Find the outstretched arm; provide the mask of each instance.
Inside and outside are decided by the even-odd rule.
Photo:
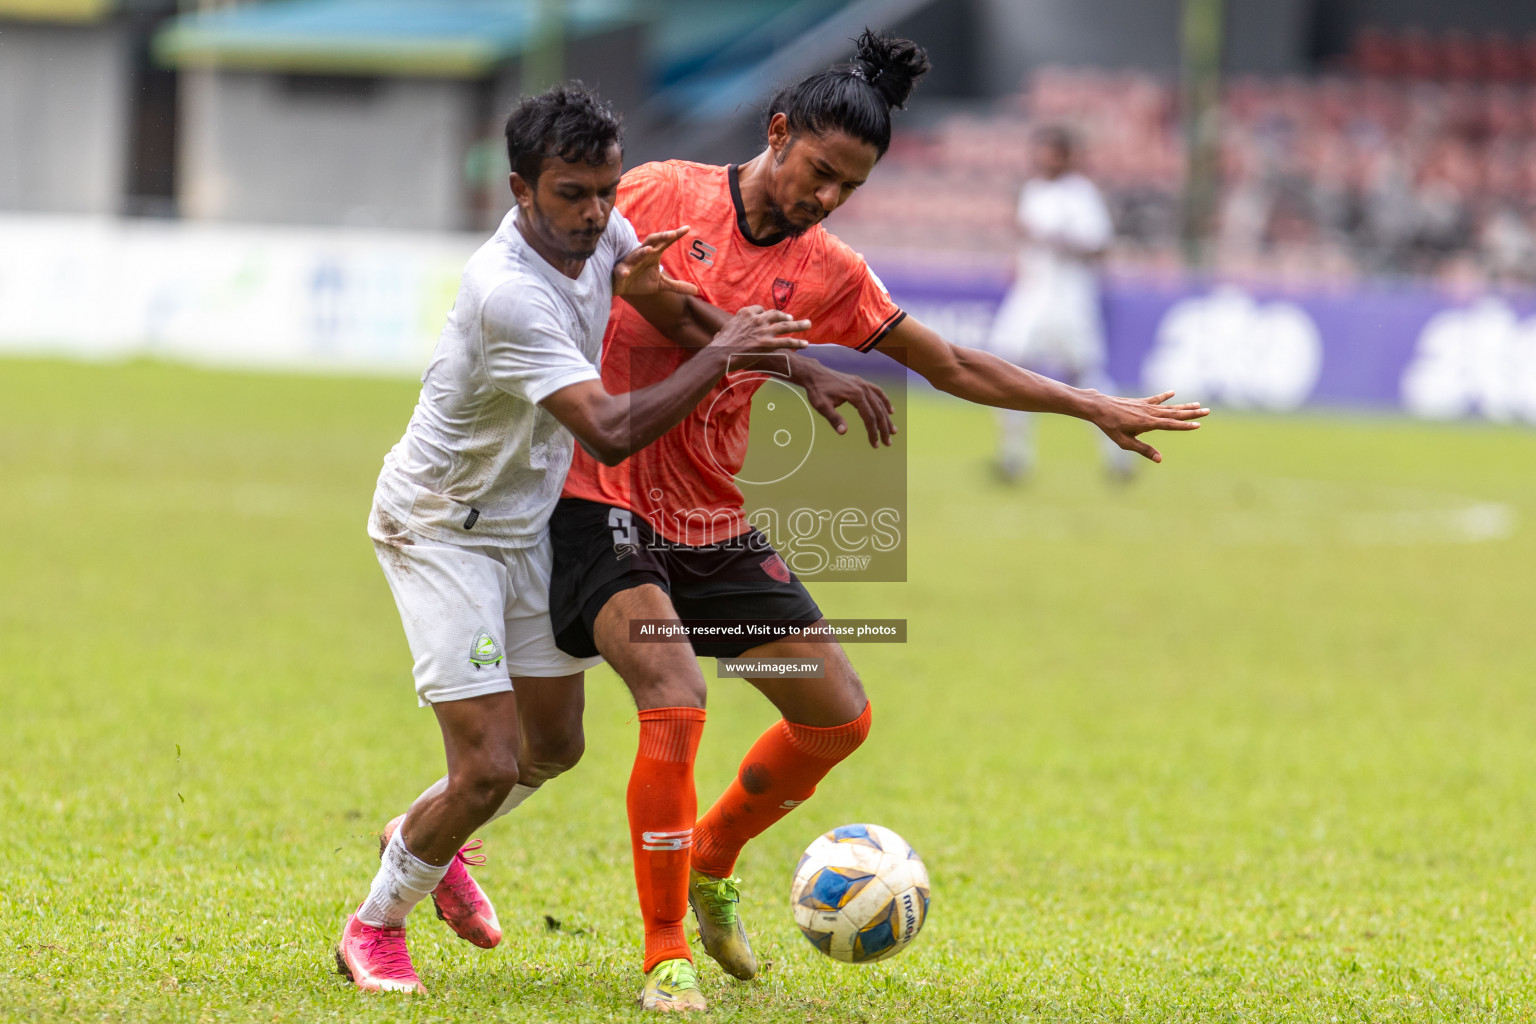
[[[589,380],[560,389],[540,402],[588,451],[605,465],[614,466],[682,421],[709,392],[729,367],[733,357],[799,349],[807,342],[783,336],[809,329],[809,321],[791,321],[786,313],[754,307],[746,307],[728,321],[722,330],[669,377],[653,385],[617,395],[609,394],[599,380]]]
[[[1173,396],[1172,392],[1141,399],[1108,396],[1094,390],[1075,388],[1020,368],[989,353],[954,345],[907,315],[876,348],[918,373],[940,390],[975,403],[1006,409],[1064,414],[1091,421],[1122,448],[1136,452],[1155,462],[1161,462],[1161,454],[1137,436],[1152,430],[1194,430],[1210,411],[1193,402],[1170,406],[1161,404]]]

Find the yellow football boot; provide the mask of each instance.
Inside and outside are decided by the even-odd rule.
[[[646,974],[644,987],[641,993],[642,1010],[662,1012],[683,1012],[702,1011],[708,1007],[699,987],[697,974],[692,962],[684,958],[662,960]]]
[[[690,869],[689,902],[695,914],[705,951],[729,974],[741,980],[751,980],[757,974],[757,964],[738,911],[740,878],[715,878]]]

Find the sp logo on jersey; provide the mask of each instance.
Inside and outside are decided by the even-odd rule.
[[[687,254],[707,266],[711,266],[714,262],[713,257],[718,248],[699,239],[694,239]]]
[[[785,310],[792,298],[796,287],[795,282],[780,278],[776,278],[773,284],[772,291],[775,309]]]

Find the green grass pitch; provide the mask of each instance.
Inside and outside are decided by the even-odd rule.
[[[761,1021],[1248,1021],[1531,1020],[1536,998],[1536,434],[1520,429],[1357,418],[1215,415],[1197,435],[1162,439],[1167,461],[1122,491],[1102,483],[1081,424],[1047,424],[1038,478],[1012,490],[990,481],[991,417],[984,411],[916,394],[909,415],[910,583],[816,587],[829,615],[907,617],[909,644],[851,648],[876,706],[872,738],[806,804],[744,854],[745,910],[765,972],[744,985],[701,963],[713,1018]],[[149,364],[105,366],[0,361],[0,1018],[9,1021],[580,1021],[635,1018],[640,930],[632,893],[622,796],[636,736],[629,699],[606,669],[588,676],[587,759],[488,834],[484,879],[508,932],[499,950],[476,951],[418,909],[410,933],[428,999],[361,997],[332,972],[331,945],[375,868],[375,831],[443,769],[432,715],[415,707],[399,620],[363,532],[374,474],[414,402],[414,383],[223,374]],[[865,819],[897,828],[925,855],[935,885],[931,917],[914,947],[890,963],[856,969],[820,958],[793,928],[786,891],[798,850],[825,828]],[[701,802],[712,800],[772,711],[740,681],[715,682],[698,773]]]

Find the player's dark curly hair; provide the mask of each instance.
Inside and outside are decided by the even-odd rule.
[[[622,144],[622,120],[604,100],[577,80],[554,86],[538,95],[523,99],[510,113],[504,126],[510,168],[531,185],[536,185],[544,158],[554,156],[571,163],[580,161],[594,167],[605,163],[611,145]]]
[[[925,49],[914,42],[866,28],[857,41],[854,61],[835,65],[781,90],[771,99],[765,114],[769,122],[776,113],[785,113],[791,134],[806,132],[821,135],[838,130],[874,146],[882,157],[890,145],[892,108],[904,108],[917,79],[932,68]]]

